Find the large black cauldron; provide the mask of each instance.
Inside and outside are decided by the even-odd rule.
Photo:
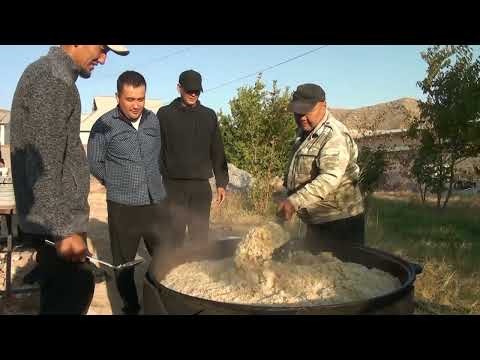
[[[238,314],[249,315],[317,315],[327,314],[331,315],[342,314],[412,314],[414,310],[414,284],[416,277],[422,270],[421,266],[411,263],[391,254],[378,250],[361,246],[351,246],[333,254],[343,261],[359,263],[369,268],[374,267],[389,273],[398,278],[402,286],[394,291],[381,296],[361,301],[329,305],[301,306],[290,306],[246,305],[231,303],[225,303],[194,297],[177,292],[164,286],[160,283],[169,270],[188,261],[195,261],[209,259],[213,260],[233,256],[237,244],[240,239],[228,239],[212,243],[201,249],[181,249],[163,261],[155,261],[146,276],[144,287],[144,304],[145,314],[165,314],[188,315],[198,314],[207,315],[229,315]]]

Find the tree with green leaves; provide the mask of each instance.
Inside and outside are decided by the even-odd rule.
[[[365,146],[359,151],[358,160],[358,164],[360,168],[360,172],[359,181],[360,189],[367,205],[370,196],[381,184],[384,180],[385,172],[388,166],[387,156],[387,152],[383,146],[380,146],[376,148],[372,148]]]
[[[416,180],[419,192],[420,192],[422,203],[425,203],[427,192],[438,194],[442,194],[444,190],[444,185],[447,180],[448,169],[447,165],[441,163],[439,160],[440,153],[426,146],[422,146],[418,150],[416,154],[414,154],[413,161],[411,168],[411,172]]]
[[[227,156],[232,163],[256,176],[268,173],[281,176],[285,168],[289,153],[295,137],[295,124],[292,119],[292,115],[286,110],[290,97],[288,88],[282,91],[277,88],[276,81],[273,82],[272,91],[267,90],[260,77],[258,77],[254,86],[248,86],[240,88],[236,97],[230,101],[231,115],[219,114],[219,119]]]
[[[276,81],[273,82],[272,89],[268,90],[259,75],[254,86],[241,87],[238,91],[237,96],[230,101],[231,115],[220,113],[219,118],[220,126],[225,146],[225,151],[230,162],[252,174],[257,179],[251,193],[253,207],[261,212],[265,212],[271,197],[270,181],[276,176],[282,177],[287,166],[289,154],[294,143],[296,126],[291,115],[287,110],[287,106],[290,99],[290,93],[288,87],[281,91],[277,86]]]
[[[419,101],[420,116],[413,121],[408,132],[409,137],[419,142],[418,150],[413,162],[412,171],[418,182],[437,195],[437,207],[445,208],[449,200],[455,178],[456,165],[467,158],[478,156],[480,151],[480,58],[474,60],[472,49],[467,46],[452,46],[434,46],[420,54],[428,66],[427,73],[425,79],[417,83],[426,96],[426,101]]]

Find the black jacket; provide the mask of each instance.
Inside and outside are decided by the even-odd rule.
[[[188,179],[205,180],[211,178],[214,172],[217,187],[226,187],[229,181],[227,162],[222,139],[218,124],[217,117],[213,110],[202,105],[198,102],[195,107],[187,107],[182,105],[181,98],[177,98],[172,103],[159,109],[157,116],[160,121],[162,149],[161,153],[162,163],[162,174],[169,179]]]

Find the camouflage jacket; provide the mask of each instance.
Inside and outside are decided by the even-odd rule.
[[[294,145],[285,179],[285,185],[289,194],[289,199],[294,206],[299,217],[307,224],[315,224],[333,221],[358,215],[364,211],[362,196],[358,185],[359,173],[359,168],[357,164],[358,149],[347,128],[340,122],[327,110],[323,120],[305,139],[301,130]]]

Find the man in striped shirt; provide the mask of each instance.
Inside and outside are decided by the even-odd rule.
[[[159,123],[154,113],[145,108],[146,81],[142,75],[134,71],[125,71],[117,80],[117,94],[118,106],[98,119],[92,128],[88,144],[88,156],[91,173],[106,187],[109,230],[113,259],[115,266],[135,259],[141,237],[151,255],[164,249],[170,244],[168,212],[165,205],[166,194],[160,169],[160,158],[161,140]],[[123,312],[127,314],[138,314],[140,307],[134,280],[134,267],[116,272],[117,287],[124,303]]]

